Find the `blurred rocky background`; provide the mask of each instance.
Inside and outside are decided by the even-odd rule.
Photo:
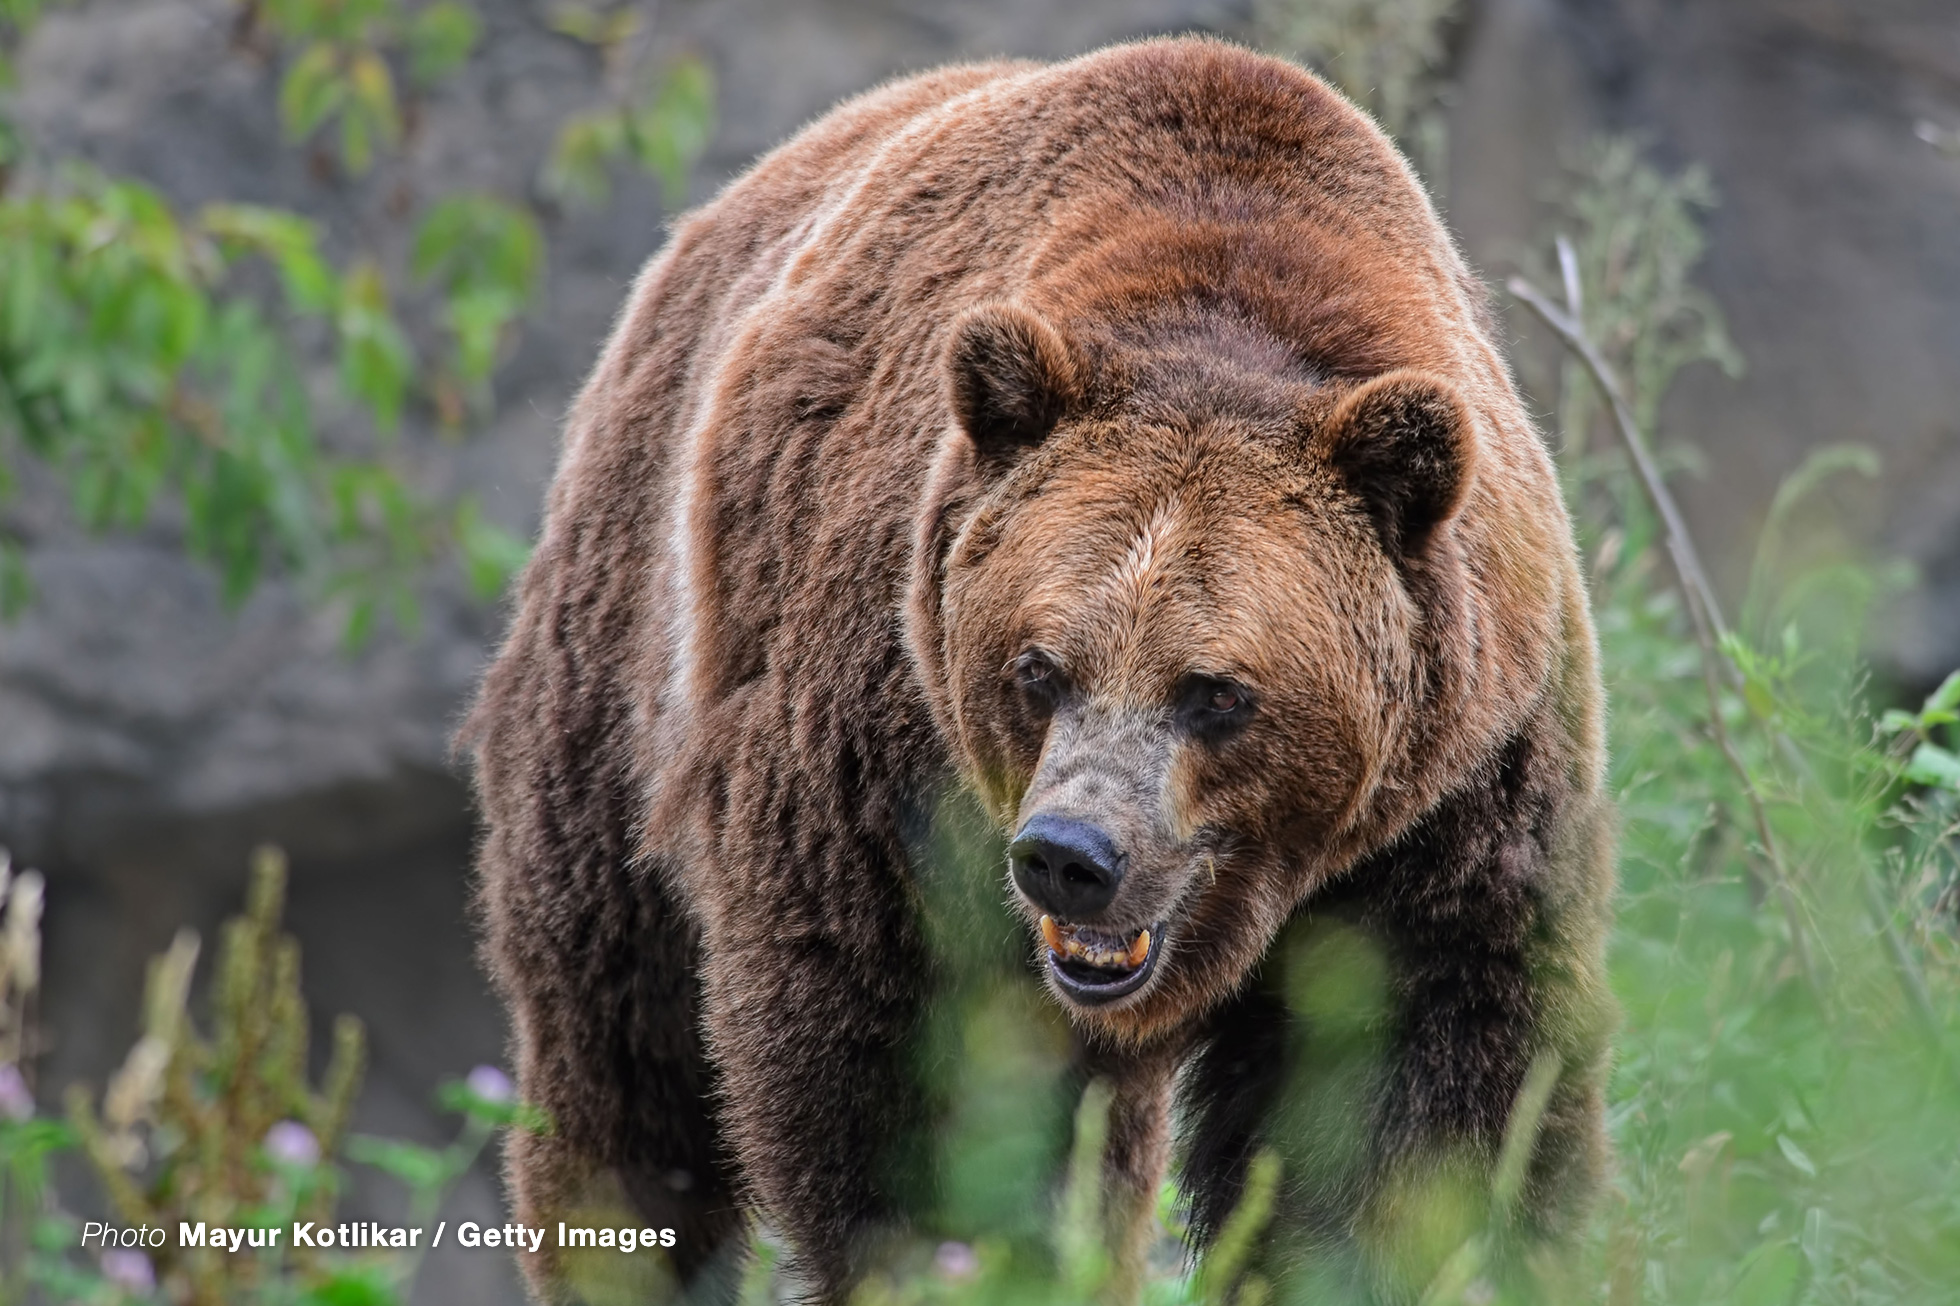
[[[316,1021],[351,1010],[370,1024],[374,1060],[361,1125],[411,1136],[440,1136],[428,1096],[437,1079],[500,1056],[501,1019],[474,964],[467,904],[473,816],[449,741],[503,617],[455,581],[425,590],[415,636],[388,625],[350,653],[342,614],[272,582],[233,610],[166,512],[138,532],[89,534],[32,484],[8,510],[35,587],[34,601],[0,631],[0,842],[48,874],[45,1084],[103,1078],[134,1038],[143,966],[182,923],[207,931],[237,907],[249,848],[275,840],[292,856],[291,926],[303,945]],[[1775,488],[1814,448],[1853,441],[1877,451],[1879,476],[1835,482],[1807,537],[1914,568],[1871,654],[1883,679],[1920,691],[1960,662],[1960,7],[1935,0],[1462,0],[1440,26],[1424,169],[1472,260],[1495,286],[1544,245],[1567,171],[1601,132],[1635,136],[1664,170],[1703,165],[1718,197],[1698,278],[1718,302],[1745,369],[1734,379],[1705,364],[1682,374],[1664,424],[1697,458],[1676,483],[1721,585],[1734,593]],[[540,180],[566,123],[607,103],[623,62],[656,67],[692,57],[714,72],[714,132],[685,186],[696,201],[841,96],[946,60],[1009,54],[1056,58],[1129,37],[1189,29],[1277,41],[1271,13],[1247,0],[676,0],[629,10],[478,0],[481,33],[469,60],[411,107],[400,144],[357,176],[326,144],[289,140],[278,104],[288,58],[257,34],[238,0],[91,0],[50,10],[19,50],[13,115],[32,151],[145,181],[186,211],[216,200],[275,205],[317,218],[330,256],[407,266],[410,211],[430,197],[467,189],[529,206],[546,238],[543,280],[506,342],[485,403],[454,432],[433,403],[410,400],[401,449],[432,494],[475,493],[491,517],[521,535],[534,530],[562,413],[640,264],[659,247],[672,210],[654,175],[615,167],[607,197],[574,204]],[[428,1302],[519,1300],[500,1257],[432,1262],[420,1289]],[[1547,376],[1554,355],[1510,312],[1526,383]],[[480,1217],[498,1209],[493,1179],[477,1177],[458,1202]],[[593,34],[627,11],[638,24]]]

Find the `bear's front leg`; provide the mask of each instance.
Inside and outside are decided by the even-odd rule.
[[[1169,1157],[1171,1100],[1177,1060],[1173,1049],[1114,1050],[1090,1047],[1082,1058],[1089,1073],[1111,1085],[1102,1164],[1102,1228],[1110,1260],[1110,1272],[1099,1298],[1107,1306],[1131,1306],[1140,1300],[1147,1268],[1148,1253],[1156,1231],[1156,1203]]]
[[[792,1266],[819,1302],[842,1302],[878,1240],[896,1225],[907,1143],[917,1139],[923,1111],[906,1059],[917,1024],[929,966],[896,865],[873,853],[851,855],[835,843],[814,867],[809,859],[763,859],[739,871],[726,865],[728,894],[704,930],[704,1005],[708,1046],[720,1072],[724,1128],[750,1196],[792,1243]]]
[[[1539,741],[1548,731],[1516,738],[1400,842],[1352,874],[1363,917],[1388,947],[1395,999],[1386,1070],[1374,1129],[1371,1190],[1359,1223],[1369,1233],[1383,1296],[1418,1297],[1450,1248],[1433,1246],[1443,1213],[1459,1207],[1457,1239],[1482,1222],[1498,1262],[1530,1260],[1548,1272],[1571,1250],[1604,1167],[1603,1089],[1613,1009],[1602,966],[1611,849],[1604,818],[1590,794],[1570,792],[1561,755]],[[1489,1206],[1497,1158],[1513,1122],[1531,1130],[1529,1160],[1514,1210]],[[1549,1099],[1537,1119],[1517,1116],[1523,1084],[1535,1064],[1553,1075]]]

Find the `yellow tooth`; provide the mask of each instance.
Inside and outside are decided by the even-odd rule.
[[[1054,953],[1063,954],[1066,950],[1066,942],[1052,917],[1045,915],[1040,917],[1039,928],[1046,944]]]
[[[1128,965],[1132,970],[1141,966],[1148,956],[1151,941],[1150,932],[1146,929],[1140,932],[1130,949],[1127,958]]]

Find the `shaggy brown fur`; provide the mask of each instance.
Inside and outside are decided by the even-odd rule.
[[[470,726],[490,832],[481,859],[490,964],[513,1009],[522,1092],[556,1117],[556,1133],[516,1139],[509,1162],[521,1219],[544,1223],[610,1190],[679,1233],[678,1269],[693,1278],[724,1276],[750,1207],[785,1229],[824,1300],[838,1299],[896,1205],[887,1145],[919,1112],[904,1065],[929,967],[901,830],[949,774],[962,778],[1010,835],[1043,813],[1093,823],[1121,853],[1121,888],[1088,926],[1123,940],[1154,930],[1148,982],[1116,1001],[1090,1006],[1041,964],[1116,1094],[1106,1171],[1128,1278],[1167,1157],[1173,1074],[1188,1064],[1186,1184],[1202,1231],[1229,1209],[1271,1124],[1276,1058],[1241,1055],[1277,1039],[1311,1061],[1314,1032],[1287,1009],[1277,943],[1289,921],[1347,920],[1384,950],[1389,1005],[1362,1158],[1334,1175],[1289,1180],[1280,1226],[1378,1250],[1395,1242],[1411,1162],[1488,1170],[1527,1066],[1547,1054],[1562,1067],[1524,1199],[1531,1232],[1554,1239],[1578,1221],[1602,1163],[1599,1098],[1608,1014],[1601,949],[1612,875],[1601,805],[1601,700],[1585,596],[1551,466],[1509,383],[1472,281],[1401,158],[1366,118],[1298,68],[1213,41],[1166,39],[1056,64],[951,68],[875,91],[821,119],[684,222],[645,273],[570,420],[544,533]],[[558,1291],[549,1255],[526,1268],[547,1298]]]

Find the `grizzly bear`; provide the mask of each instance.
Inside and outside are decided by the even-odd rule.
[[[1600,1100],[1610,1017],[1602,955],[1612,875],[1594,633],[1553,466],[1511,383],[1479,290],[1411,171],[1371,120],[1302,69],[1219,41],[1181,38],[1119,46],[1056,65],[1008,62],[950,68],[878,88],[820,119],[682,222],[642,275],[569,420],[544,528],[468,728],[488,824],[480,871],[488,963],[510,1006],[521,1089],[555,1124],[509,1144],[517,1217],[536,1226],[605,1201],[677,1230],[674,1271],[715,1292],[760,1212],[783,1234],[814,1297],[839,1302],[908,1211],[888,1153],[922,1116],[907,1050],[933,988],[910,849],[948,784],[977,796],[1007,846],[999,886],[1024,921],[1026,958],[1075,1028],[1083,1072],[1111,1085],[1103,1175],[1117,1299],[1134,1293],[1177,1118],[1179,1180],[1200,1245],[1234,1209],[1262,1147],[1284,1161],[1264,1264],[1350,1249],[1355,1283],[1386,1300],[1412,1296],[1458,1240],[1436,1188],[1486,1198],[1527,1083],[1538,1083],[1515,1201],[1494,1220],[1525,1250],[1569,1243],[1605,1163]],[[1319,1085],[1348,1136],[1303,1135],[1284,1075],[1314,1072],[1355,1036],[1375,1050],[1365,1074]],[[1357,957],[1368,984],[1314,984],[1316,957]],[[568,1293],[549,1248],[525,1265],[545,1299]]]

